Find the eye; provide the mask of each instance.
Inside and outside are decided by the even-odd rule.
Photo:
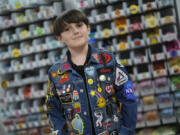
[[[65,28],[64,31],[69,31],[71,29],[69,28]]]
[[[83,23],[79,23],[75,26],[80,27],[84,26],[83,25]]]

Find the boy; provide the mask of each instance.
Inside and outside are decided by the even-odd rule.
[[[55,20],[54,27],[54,31],[58,40],[61,42],[66,44],[68,49],[67,55],[61,62],[57,63],[50,68],[48,72],[49,79],[48,82],[48,88],[46,101],[48,109],[48,115],[53,135],[125,135],[133,135],[136,124],[137,114],[137,109],[136,98],[134,94],[132,81],[122,65],[118,64],[111,52],[94,48],[88,44],[88,35],[90,32],[90,28],[87,17],[80,11],[75,9],[69,10],[71,11],[66,12]]]

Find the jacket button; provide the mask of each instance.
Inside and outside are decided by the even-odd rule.
[[[80,89],[80,91],[82,94],[84,90],[82,89]]]
[[[87,115],[87,112],[84,112],[84,115]]]

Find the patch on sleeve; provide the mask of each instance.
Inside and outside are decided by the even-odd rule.
[[[118,87],[119,86],[123,84],[128,81],[128,77],[125,72],[120,69],[121,68],[116,67],[116,76],[115,83]]]
[[[123,93],[125,97],[129,100],[135,100],[136,98],[135,94],[134,93],[133,85],[132,81],[129,81],[124,84]]]
[[[57,135],[59,131],[60,130],[55,130],[57,131],[53,131],[52,134],[53,135]]]

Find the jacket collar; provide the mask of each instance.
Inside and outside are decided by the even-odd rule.
[[[72,66],[69,60],[68,59],[68,55],[67,57],[68,53],[66,51],[66,54],[64,58],[63,58],[61,63],[60,61],[60,69],[59,73],[63,74],[63,73],[68,71],[72,71]],[[94,47],[90,45],[89,45],[91,50],[90,53],[91,51],[90,57],[88,63],[88,65],[92,63],[98,64],[99,62],[99,51]]]

